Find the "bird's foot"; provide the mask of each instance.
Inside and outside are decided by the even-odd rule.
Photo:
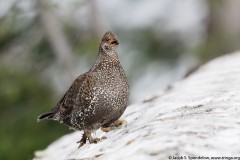
[[[83,141],[81,140],[76,143],[80,143],[79,144],[78,148],[82,147],[85,143],[86,145],[86,141]]]
[[[87,138],[85,133],[84,133],[80,141],[76,142],[79,143],[79,147],[78,148],[82,147],[85,143],[86,145],[86,142]]]
[[[117,128],[121,126],[126,126],[127,125],[127,121],[123,119],[119,119],[117,120],[112,123],[111,123],[109,127],[101,127],[101,130],[105,132],[108,132]]]
[[[89,140],[89,143],[97,143],[102,140],[107,138],[104,136],[100,138],[92,138],[92,136]]]
[[[81,140],[76,143],[79,143],[79,147],[78,148],[82,147],[85,143],[86,145],[87,138],[90,144],[93,143],[97,143],[102,140],[107,138],[104,136],[100,138],[94,138],[92,137],[90,132],[84,132],[84,133]]]

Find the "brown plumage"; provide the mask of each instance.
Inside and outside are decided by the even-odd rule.
[[[49,112],[43,114],[38,117],[38,121],[45,119],[50,119],[65,123],[72,128],[76,130],[83,130],[84,132],[82,139],[79,142],[81,146],[85,144],[87,139],[88,139],[90,143],[96,143],[102,138],[92,138],[91,133],[95,131],[101,127],[107,127],[121,116],[125,110],[127,106],[129,97],[129,87],[127,82],[127,78],[123,69],[119,61],[117,54],[117,50],[119,43],[117,37],[114,33],[110,32],[106,32],[103,37],[99,47],[99,52],[95,63],[88,72],[81,75],[73,82],[71,86],[53,109]]]

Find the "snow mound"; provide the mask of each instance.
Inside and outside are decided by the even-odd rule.
[[[129,106],[122,117],[124,119],[128,121],[128,125],[118,129],[105,133],[99,130],[95,133],[97,137],[105,136],[108,138],[96,144],[86,144],[82,147],[78,149],[77,141],[81,139],[81,132],[75,132],[64,136],[55,142],[49,145],[45,150],[36,152],[34,160],[76,160],[85,159],[118,160],[126,159],[137,160],[154,160],[165,159],[184,158],[188,159],[195,157],[205,159],[213,157],[225,158],[221,156],[232,157],[237,157],[240,159],[240,81],[240,52],[236,52],[213,60],[200,68],[193,74],[182,81],[177,83],[162,94],[140,103]]]

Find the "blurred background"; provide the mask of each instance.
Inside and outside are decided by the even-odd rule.
[[[174,0],[141,0],[135,1],[131,0],[70,0],[66,1],[52,0],[0,0],[0,132],[0,160],[15,159],[32,159],[34,151],[44,149],[49,143],[65,134],[70,132],[66,126],[50,121],[36,123],[36,119],[39,114],[48,110],[55,105],[77,76],[88,70],[94,63],[98,50],[98,46],[102,36],[108,30],[115,32],[120,40],[119,56],[122,64],[125,69],[129,79],[131,90],[130,104],[140,102],[152,95],[156,95],[173,83],[183,78],[195,68],[215,57],[238,50],[240,46],[240,0],[186,0],[182,1]]]

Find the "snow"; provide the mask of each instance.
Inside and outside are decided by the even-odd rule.
[[[140,103],[129,106],[122,117],[128,121],[128,125],[118,129],[105,133],[99,130],[95,133],[97,137],[105,136],[108,138],[96,144],[87,144],[79,149],[77,142],[81,137],[81,132],[75,132],[64,136],[55,142],[49,145],[45,150],[36,152],[34,160],[50,160],[80,159],[119,160],[123,159],[140,160],[149,160],[166,159],[175,157],[186,156],[189,160],[188,156],[223,157],[221,156],[234,157],[240,157],[240,76],[240,52],[236,52],[213,60],[200,68],[189,77],[177,83],[160,95]]]

